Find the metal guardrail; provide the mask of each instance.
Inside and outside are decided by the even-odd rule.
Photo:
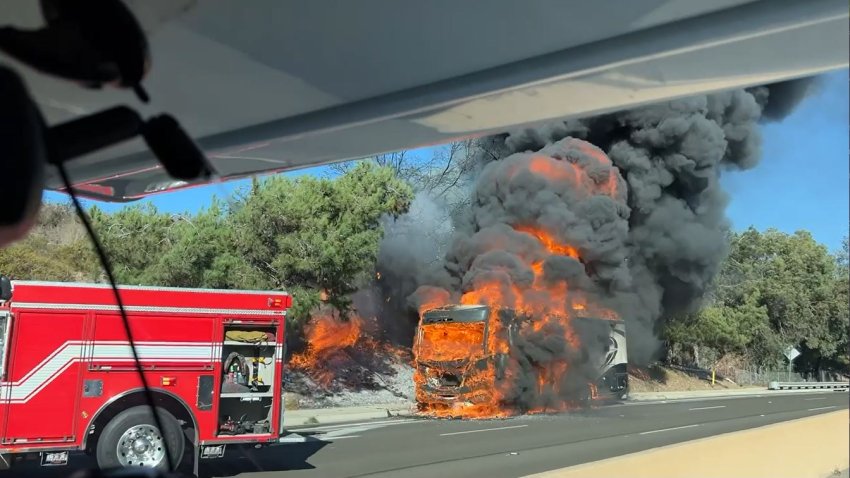
[[[831,389],[835,390],[846,389],[850,389],[850,382],[786,382],[770,381],[768,387],[769,390],[784,390],[807,389]]]

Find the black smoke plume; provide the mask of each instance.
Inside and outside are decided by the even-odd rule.
[[[456,296],[465,291],[485,267],[486,260],[495,260],[503,270],[510,267],[511,259],[489,252],[477,256],[476,242],[490,234],[503,234],[506,242],[503,256],[522,254],[513,246],[511,227],[522,221],[538,221],[581,249],[583,263],[551,265],[552,270],[562,267],[606,305],[614,308],[627,323],[630,359],[638,363],[652,359],[658,351],[657,323],[695,310],[727,252],[725,235],[729,225],[724,213],[728,198],[719,185],[720,173],[728,169],[750,169],[760,160],[759,122],[784,118],[812,89],[813,81],[807,78],[763,86],[680,99],[587,119],[562,121],[479,139],[481,169],[475,190],[472,210],[455,225],[454,238],[440,271],[428,270],[426,279],[417,271],[417,283],[445,288]],[[568,137],[584,139],[607,153],[626,185],[622,202],[597,195],[578,202],[559,191],[535,190],[536,203],[528,200],[529,188],[504,188],[503,165],[545,148],[558,148],[556,143]],[[508,279],[522,281],[522,274],[512,273]]]

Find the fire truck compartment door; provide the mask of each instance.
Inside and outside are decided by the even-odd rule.
[[[66,443],[75,441],[75,425],[81,392],[81,360],[83,356],[83,332],[86,315],[82,313],[71,313],[48,311],[19,311],[13,311],[14,321],[8,344],[8,368],[2,384],[5,406],[2,444],[43,443]]]

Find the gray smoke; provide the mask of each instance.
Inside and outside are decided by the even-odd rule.
[[[383,225],[384,235],[380,245],[377,267],[377,277],[371,287],[355,294],[355,305],[363,317],[378,317],[384,338],[402,345],[411,345],[415,324],[416,312],[412,311],[406,299],[422,284],[439,281],[444,272],[440,266],[453,231],[453,225],[446,206],[437,199],[423,193],[418,193],[412,202],[409,211],[396,219],[386,218]]]
[[[432,270],[412,282],[446,289],[455,298],[482,281],[498,281],[506,291],[511,285],[524,289],[534,277],[526,259],[542,254],[546,281],[565,281],[605,307],[613,308],[627,323],[630,360],[641,364],[654,358],[659,350],[657,324],[697,309],[727,252],[725,237],[729,224],[724,213],[728,200],[718,181],[725,169],[746,169],[755,166],[760,157],[759,121],[782,119],[811,91],[812,80],[806,79],[682,99],[588,119],[563,121],[486,138],[479,141],[481,171],[476,184],[471,211],[455,224],[454,238],[439,272]],[[537,155],[575,164],[585,179],[600,185],[609,179],[621,185],[614,194],[589,193],[580,186],[531,174],[521,167]],[[582,260],[544,254],[534,238],[514,228],[526,225],[540,226],[578,249]],[[539,334],[539,340],[525,337],[554,356],[568,357],[567,345],[551,345],[548,334]],[[606,165],[587,152],[587,145],[572,138],[584,139],[606,152],[615,168]]]

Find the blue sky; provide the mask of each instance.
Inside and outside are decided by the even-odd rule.
[[[733,171],[724,174],[722,182],[731,199],[727,212],[735,229],[740,230],[752,225],[761,230],[772,227],[790,233],[800,229],[810,230],[816,239],[834,250],[840,246],[841,240],[847,233],[850,220],[850,176],[848,156],[850,151],[848,95],[848,70],[841,70],[824,76],[818,89],[781,122],[767,124],[762,127],[763,153],[761,162],[753,169],[741,172]],[[168,212],[196,211],[209,205],[212,195],[225,199],[234,189],[247,185],[250,181],[236,181],[155,196],[145,200]],[[311,168],[287,174],[329,174],[328,168]],[[66,201],[64,194],[48,193],[48,200]],[[120,205],[98,203],[105,210],[117,210]]]
[[[763,147],[761,162],[753,169],[741,172],[730,172],[722,177],[722,183],[732,199],[726,211],[736,229],[742,229],[752,225],[761,230],[772,227],[788,233],[801,229],[810,230],[816,239],[834,250],[840,246],[842,238],[847,235],[850,218],[850,174],[848,156],[850,152],[848,94],[848,69],[823,76],[818,89],[781,122],[765,124],[762,129]]]

